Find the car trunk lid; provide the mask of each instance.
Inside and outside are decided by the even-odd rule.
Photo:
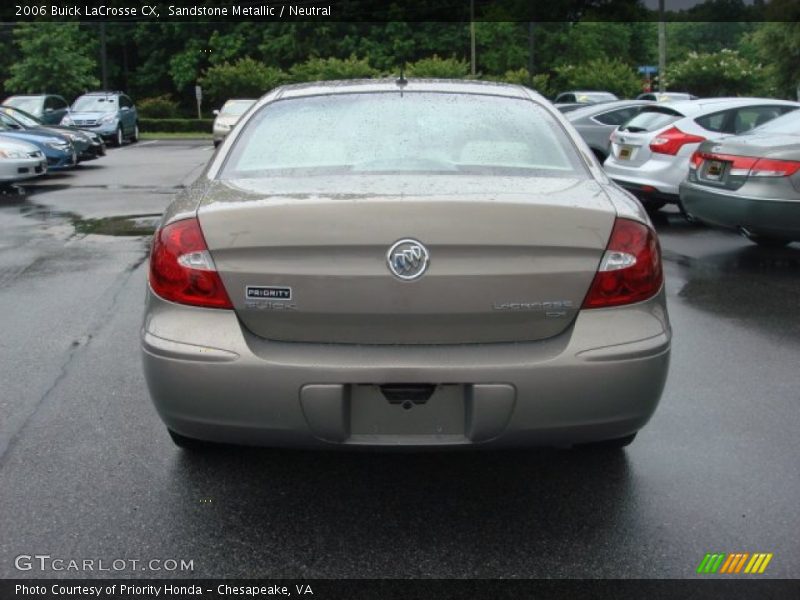
[[[391,344],[434,344],[523,341],[539,340],[559,334],[571,324],[593,279],[615,219],[615,210],[598,183],[587,179],[447,175],[431,176],[370,175],[214,182],[197,214],[213,259],[243,325],[255,335],[272,340],[336,343]],[[417,280],[404,282],[391,274],[386,253],[396,241],[407,238],[420,241],[431,255],[428,270]]]

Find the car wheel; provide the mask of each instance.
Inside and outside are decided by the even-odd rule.
[[[602,165],[605,161],[607,157],[607,155],[603,152],[595,148],[591,148],[592,151],[594,155],[600,163]]]
[[[184,436],[168,428],[168,432],[174,444],[180,448],[188,451],[197,452],[213,448],[216,444]]]
[[[640,201],[647,212],[655,212],[661,209],[666,205],[666,201],[649,199],[641,199]]]
[[[214,139],[213,144],[215,148],[219,146],[221,143],[221,141],[219,140],[215,140]]]
[[[790,240],[779,238],[775,238],[759,235],[751,234],[746,236],[751,241],[762,247],[769,248],[778,248],[783,247],[792,242]]]
[[[636,437],[637,433],[634,433],[627,436],[585,444],[577,446],[579,449],[591,451],[596,450],[602,451],[622,449],[622,448],[626,447],[632,443]]]
[[[138,122],[137,122],[134,127],[133,134],[131,138],[131,143],[135,143],[139,141],[139,131]]]
[[[118,147],[122,146],[124,141],[124,136],[123,132],[122,125],[119,125],[117,129],[114,141],[114,145]]]

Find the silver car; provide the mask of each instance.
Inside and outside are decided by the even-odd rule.
[[[638,115],[615,131],[611,137],[611,152],[603,166],[612,179],[639,197],[648,208],[655,210],[667,203],[678,203],[679,197],[678,185],[685,179],[691,155],[703,141],[727,134],[743,133],[785,113],[799,108],[799,103],[765,98],[719,98],[660,103],[644,108]]]
[[[691,159],[688,177],[680,186],[680,197],[685,210],[690,217],[708,224],[737,230],[756,243],[767,246],[781,246],[800,239],[800,110],[775,119],[745,135],[728,137],[702,143]]]
[[[610,150],[610,135],[618,127],[636,116],[644,107],[652,104],[652,102],[636,100],[622,100],[586,106],[567,112],[565,116],[586,142],[601,163],[606,159]]]
[[[221,109],[214,111],[215,117],[212,127],[213,139],[214,146],[218,146],[245,112],[257,101],[253,99],[232,99],[225,102]]]
[[[20,140],[0,136],[0,184],[7,184],[41,176],[47,173],[47,160],[42,151],[34,145]]]
[[[667,376],[671,339],[658,240],[640,203],[610,181],[577,133],[548,101],[527,88],[493,83],[402,79],[320,83],[281,87],[263,97],[228,136],[197,181],[180,193],[167,210],[153,240],[142,342],[145,376],[154,405],[178,445],[195,449],[203,441],[298,447],[507,447],[596,443],[612,447],[626,446],[653,415]]]

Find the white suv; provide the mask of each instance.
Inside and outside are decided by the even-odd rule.
[[[764,98],[720,98],[703,100],[669,102],[645,107],[638,115],[611,133],[611,151],[603,167],[613,180],[636,195],[647,208],[657,209],[668,203],[679,203],[678,187],[688,173],[689,159],[700,143],[707,139],[745,132],[774,118],[800,107],[800,103]]]

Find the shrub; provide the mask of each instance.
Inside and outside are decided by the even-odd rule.
[[[247,57],[232,63],[227,62],[209,68],[200,80],[201,85],[212,106],[220,107],[228,98],[258,98],[285,82],[287,78],[285,73],[280,69],[266,65],[251,58]]]
[[[550,87],[550,78],[548,74],[543,73],[534,75],[532,81],[528,70],[524,68],[507,71],[504,75],[497,77],[492,77],[491,79],[517,85],[521,85],[533,89],[542,95],[547,97],[551,95],[552,91]]]
[[[169,95],[155,96],[157,97],[145,98],[137,101],[137,110],[139,115],[144,118],[161,119],[167,119],[176,117],[178,110],[178,102],[172,100]]]
[[[752,95],[767,94],[772,90],[767,89],[767,72],[760,64],[756,64],[739,55],[737,51],[724,49],[716,53],[689,53],[685,60],[672,64],[667,70],[666,84],[669,89],[686,90],[703,97]]]
[[[411,64],[407,65],[405,74],[409,77],[432,78],[457,79],[463,79],[469,77],[470,65],[466,60],[460,60],[454,57],[448,58],[440,58],[437,54],[431,57],[421,59]]]
[[[213,123],[213,119],[196,119],[174,118],[165,119],[145,118],[140,118],[139,121],[140,132],[153,133],[151,132],[164,133],[182,132],[185,133],[211,133]]]
[[[330,58],[324,59],[315,57],[309,58],[306,62],[294,65],[290,71],[291,81],[302,82],[349,79],[369,78],[379,75],[378,71],[370,65],[367,58],[359,59],[354,55],[346,59]]]
[[[580,65],[564,65],[556,68],[552,88],[554,92],[575,89],[595,90],[612,92],[621,97],[633,97],[641,91],[641,82],[639,77],[630,66],[616,59],[610,60],[604,57],[590,60]]]

